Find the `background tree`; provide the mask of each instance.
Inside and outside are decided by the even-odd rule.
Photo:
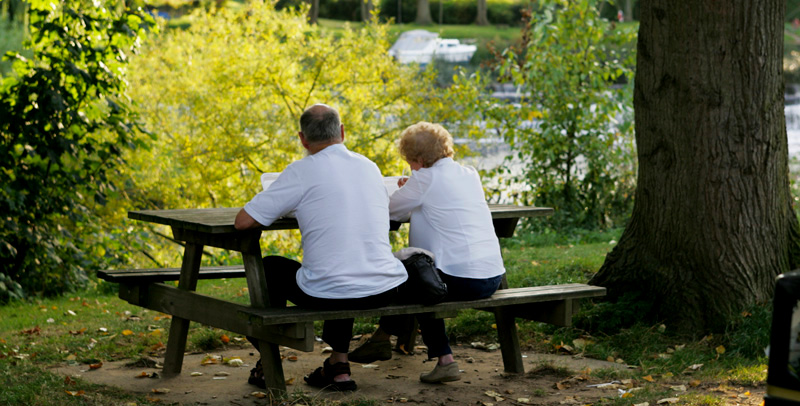
[[[319,16],[320,0],[309,0],[310,7],[308,11],[307,18],[308,23],[313,25],[317,23]]]
[[[477,0],[477,13],[476,17],[475,24],[483,26],[489,25],[489,22],[487,14],[488,11],[487,0]]]
[[[694,333],[723,328],[732,316],[751,304],[769,301],[777,275],[800,265],[798,227],[789,192],[787,135],[785,130],[782,65],[785,0],[737,0],[724,7],[708,2],[690,3],[655,0],[640,3],[640,22],[634,98],[639,169],[634,211],[621,239],[590,283],[608,287],[610,296],[635,295],[652,302],[651,316],[669,321],[675,328]]]
[[[429,0],[417,0],[417,8],[416,13],[415,24],[422,25],[429,25],[433,23],[430,11],[430,5]]]
[[[374,6],[371,0],[361,0],[360,4],[361,14],[361,20],[365,22],[370,22],[373,18],[373,14]]]
[[[630,76],[634,55],[623,51],[633,40],[635,32],[626,30],[600,17],[598,2],[591,0],[557,0],[540,4],[542,9],[527,22],[522,34],[522,43],[506,52],[498,73],[517,87],[522,96],[520,105],[500,104],[490,100],[482,107],[492,126],[506,141],[515,153],[498,174],[504,181],[499,188],[500,192],[517,189],[521,183],[528,187],[516,198],[523,203],[556,208],[555,214],[549,221],[558,228],[579,227],[593,229],[613,226],[615,216],[627,216],[632,193],[634,170],[630,102],[631,84],[614,85],[615,80]]]
[[[395,142],[400,130],[422,118],[460,120],[451,113],[456,100],[444,101],[433,87],[434,73],[394,62],[387,54],[387,26],[374,22],[334,33],[306,24],[303,12],[291,9],[275,10],[272,5],[254,1],[239,11],[223,10],[196,15],[193,25],[185,30],[170,30],[150,41],[131,63],[131,96],[139,107],[143,121],[155,138],[150,149],[130,154],[123,176],[125,199],[106,205],[100,215],[130,249],[132,266],[165,266],[180,264],[180,252],[169,239],[170,230],[128,221],[125,217],[127,210],[199,207],[239,207],[260,190],[260,173],[281,171],[290,163],[305,156],[297,137],[298,119],[304,108],[320,101],[338,108],[347,132],[346,147],[375,161],[386,176],[401,174],[403,162],[396,151]],[[299,239],[276,233],[265,233],[264,252],[299,252]],[[209,256],[217,264],[242,260],[240,254],[214,251]]]
[[[17,54],[8,56],[19,60],[15,65],[17,76],[5,78],[0,85],[0,229],[0,272],[8,279],[19,282],[28,292],[47,294],[62,293],[87,281],[85,270],[104,260],[106,245],[94,246],[82,237],[94,231],[89,207],[115,197],[116,188],[109,176],[122,164],[121,156],[124,150],[135,147],[138,141],[135,133],[136,119],[125,96],[126,86],[124,75],[127,58],[144,32],[143,16],[132,11],[116,12],[116,3],[99,1],[97,7],[82,7],[80,0],[55,2],[32,0],[29,13],[31,39],[27,45],[35,57],[31,61]]]

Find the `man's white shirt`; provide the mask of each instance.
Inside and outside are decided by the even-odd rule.
[[[401,262],[393,256],[389,239],[389,199],[380,171],[373,162],[361,155],[350,151],[342,144],[334,144],[289,165],[267,189],[261,192],[245,205],[244,210],[261,225],[269,225],[279,218],[292,213],[297,219],[302,236],[303,256],[302,266],[297,273],[297,285],[307,294],[314,297],[334,299],[366,297],[381,293],[398,286],[407,279],[407,273]]]

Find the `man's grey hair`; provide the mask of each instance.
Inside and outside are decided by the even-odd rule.
[[[341,124],[339,114],[335,109],[323,104],[317,104],[305,110],[301,116],[300,121],[300,127],[307,141],[314,144],[341,141]]]

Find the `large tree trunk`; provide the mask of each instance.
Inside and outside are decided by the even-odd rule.
[[[415,23],[421,25],[429,25],[433,23],[433,21],[430,13],[430,9],[429,0],[417,0],[417,13]]]
[[[477,14],[475,24],[483,26],[489,25],[487,14],[488,9],[487,4],[487,0],[477,0]]]
[[[776,276],[798,265],[798,223],[791,205],[788,174],[788,150],[784,114],[782,59],[785,0],[737,0],[722,8],[717,2],[676,2],[668,0],[641,1],[634,100],[639,170],[634,212],[619,242],[590,283],[607,287],[611,298],[633,291],[654,301],[654,316],[667,321],[680,331],[697,333],[722,328],[731,316],[751,304],[769,301]]]

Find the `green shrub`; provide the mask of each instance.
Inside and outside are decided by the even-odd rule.
[[[0,305],[5,304],[13,300],[21,300],[26,296],[20,284],[13,280],[8,276],[4,274],[0,273]]]
[[[53,3],[31,0],[29,13],[31,37],[25,46],[32,50],[33,58],[17,57],[13,67],[17,75],[6,77],[0,84],[0,172],[0,272],[17,282],[29,293],[58,294],[84,286],[88,280],[86,270],[103,262],[106,248],[95,244],[105,238],[96,234],[96,222],[90,214],[90,207],[115,198],[116,187],[110,177],[122,164],[123,151],[137,146],[136,118],[125,97],[127,83],[123,77],[129,53],[133,53],[150,20],[138,11],[119,11],[114,2],[98,2],[97,7],[82,7],[82,1],[72,0]]]

